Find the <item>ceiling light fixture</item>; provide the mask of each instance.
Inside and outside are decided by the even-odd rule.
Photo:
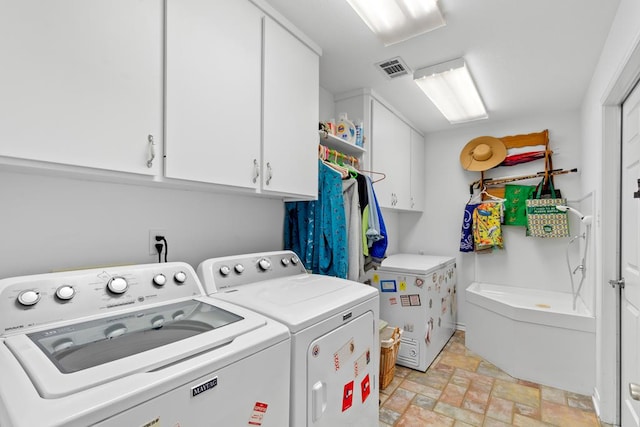
[[[437,0],[346,0],[367,25],[386,46],[397,43],[446,25],[445,21],[437,5]]]
[[[414,72],[414,80],[420,88],[442,113],[450,123],[454,124],[488,118],[487,112],[463,58],[453,60],[428,67],[419,69]]]

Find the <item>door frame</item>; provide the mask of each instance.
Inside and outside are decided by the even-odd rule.
[[[596,312],[601,316],[597,323],[596,350],[598,354],[596,359],[599,360],[597,384],[601,385],[600,391],[596,385],[594,400],[602,418],[607,419],[611,413],[615,425],[620,425],[622,384],[621,383],[620,313],[621,289],[613,290],[607,282],[612,279],[618,279],[621,275],[620,257],[621,249],[621,182],[622,104],[640,78],[640,42],[636,41],[635,45],[611,81],[602,98],[602,136],[601,149],[602,167],[600,199],[601,212],[597,220],[599,230],[597,238],[601,245],[595,245],[596,256],[602,259],[602,267],[599,277],[601,298],[596,299]]]

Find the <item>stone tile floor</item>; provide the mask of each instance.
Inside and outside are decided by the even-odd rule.
[[[470,426],[491,427],[517,426],[524,427],[553,426],[567,427],[600,426],[590,397],[516,379],[469,351],[464,344],[464,331],[457,331],[425,373],[397,366],[393,380],[380,394],[379,427],[402,426],[418,427],[427,426],[466,427]]]

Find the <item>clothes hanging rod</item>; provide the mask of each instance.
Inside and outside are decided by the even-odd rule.
[[[353,156],[347,155],[334,149],[327,147],[319,143],[319,157],[323,160],[328,160],[334,156],[339,157],[346,160],[350,162],[355,166],[355,165],[359,164],[359,159]]]

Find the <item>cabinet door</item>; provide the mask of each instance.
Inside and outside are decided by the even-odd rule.
[[[385,173],[387,178],[376,183],[374,188],[380,207],[399,209],[409,209],[410,203],[410,166],[409,162],[410,140],[410,128],[388,109],[377,101],[372,100],[372,160],[373,170]]]
[[[410,209],[416,211],[421,211],[424,209],[425,189],[425,152],[424,139],[418,132],[411,128],[411,157],[410,161],[411,169],[411,180],[410,184],[411,194],[411,200]]]
[[[253,174],[259,169],[260,153],[261,85],[262,13],[247,1],[229,0],[167,0],[166,61],[166,177],[176,178],[256,189],[260,184]]]
[[[162,121],[162,16],[163,2],[159,0],[111,0],[107,1],[85,0],[5,0],[0,3],[0,50],[3,56],[0,77],[0,156],[152,175],[161,171]],[[156,161],[148,168],[147,163],[150,153],[148,135],[152,135],[158,151]]]
[[[269,17],[265,18],[264,45],[264,77],[262,189],[267,192],[315,198],[317,194],[317,163],[319,91],[319,56]]]

